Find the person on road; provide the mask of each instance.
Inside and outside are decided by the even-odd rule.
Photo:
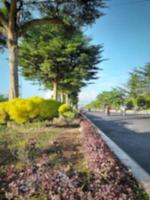
[[[123,104],[120,108],[122,115],[123,116],[127,115],[126,114],[126,106],[124,105]]]
[[[111,107],[108,105],[107,104],[105,111],[106,115],[108,115],[109,117],[110,113]]]

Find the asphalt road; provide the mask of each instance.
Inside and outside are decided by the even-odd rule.
[[[150,174],[150,115],[141,115],[129,114],[125,116],[121,116],[120,114],[116,114],[114,113],[109,116],[106,116],[105,114],[98,112],[86,112],[86,116],[94,122],[94,124],[98,127],[109,137],[121,148],[141,166],[146,171]]]

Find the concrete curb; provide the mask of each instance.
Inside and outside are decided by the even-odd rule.
[[[102,138],[111,150],[119,159],[132,173],[133,175],[139,183],[144,189],[147,194],[148,194],[150,200],[150,175],[135,161],[127,154],[116,144],[107,136],[106,136],[104,132],[99,129],[94,123],[83,114],[82,115],[83,117],[92,124],[92,125],[101,136]]]

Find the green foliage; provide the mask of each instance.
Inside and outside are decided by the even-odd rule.
[[[121,105],[126,104],[129,110],[130,109],[136,108],[141,109],[149,109],[150,107],[150,87],[149,89],[150,81],[150,63],[148,63],[142,68],[137,68],[133,70],[134,71],[130,73],[129,80],[128,80],[126,88],[119,88],[113,89],[110,91],[105,91],[98,95],[96,100],[95,100],[86,106],[86,108],[102,108],[106,106],[104,105],[109,105],[114,108],[119,108],[120,106]]]
[[[61,104],[61,103],[54,100],[48,100],[38,97],[31,97],[33,98],[25,99],[16,99],[9,101],[5,103],[0,103],[0,124],[5,123],[9,120],[12,120],[16,122],[17,123],[24,123],[28,121],[32,121],[34,119],[40,120],[49,119],[53,119],[53,118],[58,116],[58,109]]]
[[[133,100],[134,99],[127,99],[126,103],[127,109],[133,109],[135,105],[135,104]]]
[[[138,96],[136,100],[136,105],[140,108],[145,108],[145,107],[147,103],[146,98],[143,96]]]
[[[63,115],[65,112],[69,112],[72,111],[72,107],[68,104],[62,104],[59,108],[59,110],[58,108],[59,113]]]
[[[41,102],[39,106],[40,114],[39,113],[40,118],[45,119],[53,119],[54,117],[58,117],[58,108],[60,107],[61,103],[54,100],[45,100]]]
[[[146,108],[149,109],[150,109],[150,96],[147,96],[146,99]]]
[[[64,1],[59,1],[55,0],[44,5],[47,5],[45,6],[41,4],[41,9],[44,15],[47,15],[52,17],[54,16],[61,17],[65,24],[70,24],[73,26],[79,26],[93,23],[97,18],[103,15],[102,11],[101,13],[101,8],[104,8],[105,5],[103,0],[89,0],[83,1],[85,0]]]
[[[92,24],[95,20],[103,15],[101,9],[104,8],[104,4],[103,0],[92,0],[81,1],[77,0],[71,1],[60,1],[56,0],[50,1],[44,1],[18,0],[14,1],[6,0],[1,0],[0,3],[0,50],[7,46],[10,58],[14,66],[14,69],[10,68],[11,83],[10,92],[9,94],[10,98],[15,98],[19,95],[17,65],[18,61],[18,45],[20,36],[23,40],[24,35],[26,38],[26,33],[32,29],[36,26],[39,30],[42,25],[49,24],[53,26],[57,26],[61,27],[59,32],[65,32],[67,36],[72,37],[75,31],[80,29],[82,26]],[[54,67],[52,58],[55,57],[55,50],[49,57],[45,58],[40,65],[44,74],[53,64],[54,69],[52,73],[50,71],[49,76],[56,71],[58,69]],[[53,41],[51,44],[40,35],[36,35],[39,41],[35,42],[41,46],[43,41],[46,41],[47,48],[54,44],[58,51],[62,49],[59,47],[64,39],[55,41],[55,38],[57,34],[53,34]],[[37,62],[35,66],[35,60],[37,61],[41,60],[42,53],[47,56],[44,48],[41,52],[40,56],[36,56],[36,46],[33,52],[34,56],[32,62],[29,58],[28,67],[33,64],[36,69]],[[57,66],[61,62],[66,60],[62,58],[57,58],[59,59],[55,59]],[[49,81],[45,74],[40,80],[49,83]],[[14,58],[12,58],[11,51],[15,46]],[[29,52],[28,51],[25,56],[27,61],[30,56]],[[28,72],[25,73],[28,74]]]
[[[63,113],[63,116],[70,119],[74,119],[76,115],[76,113],[72,111],[67,111]]]
[[[33,111],[29,113],[29,118],[31,119],[38,118],[40,116],[40,112],[42,112],[41,108],[40,110],[40,105],[41,105],[44,100],[45,102],[44,98],[43,98],[36,96],[34,97],[28,98],[28,101],[32,102],[33,106],[34,104],[34,109],[31,110]]]
[[[58,110],[60,115],[60,119],[66,121],[64,122],[68,125],[70,125],[77,115],[77,114],[70,105],[66,104],[62,104],[59,108]]]
[[[131,74],[130,72],[130,76],[127,84],[128,86],[130,98],[131,97],[135,98],[138,97],[139,93],[142,92],[141,90],[143,86],[143,83],[142,79],[143,81],[142,75],[136,68]]]
[[[97,100],[99,99],[97,99],[93,101],[84,107],[88,108],[86,109],[100,109],[101,105],[99,101]]]
[[[18,26],[19,28],[19,33],[21,32],[25,33],[28,29],[28,28],[32,28],[33,24],[31,24],[31,26],[24,27],[24,24],[26,24],[26,22],[33,22],[31,21],[35,19],[35,13],[38,13],[38,19],[42,19],[46,17],[47,19],[50,18],[49,24],[62,24],[62,30],[65,30],[66,33],[68,33],[68,29],[73,32],[74,30],[80,26],[94,23],[95,20],[103,15],[102,11],[100,10],[104,7],[104,3],[103,0],[95,0],[79,1],[77,0],[68,2],[55,0],[53,1],[42,2],[34,1],[29,1],[23,0],[14,2],[12,1],[4,1],[2,0],[0,3],[0,11],[2,18],[1,16],[0,25],[0,36],[3,35],[3,31],[1,34],[1,28],[6,28],[1,22],[3,18],[7,21],[11,22],[13,19],[15,21],[14,26],[15,24],[14,31]],[[9,19],[9,16],[10,8],[14,8],[15,13],[13,17]],[[5,40],[6,42],[7,37],[1,39],[3,43],[7,44],[6,43]],[[57,23],[54,23],[52,19],[55,19],[53,20]],[[44,20],[42,24],[45,24]],[[35,24],[37,25],[41,25],[41,23],[39,24]],[[16,12],[15,10],[16,7]]]
[[[0,127],[0,160],[1,166],[5,166],[7,164],[14,163],[17,169],[23,169],[26,164],[28,165],[31,160],[31,162],[36,158],[41,156],[39,149],[43,149],[47,146],[49,146],[50,142],[54,141],[58,136],[61,132],[61,130],[54,128],[50,127],[46,129],[45,128],[45,122],[37,122],[22,124],[21,126],[17,124],[10,125],[7,127]]]
[[[150,96],[150,91],[149,87],[150,83],[150,63],[149,63],[144,66],[145,67],[139,68],[134,69],[132,73],[130,73],[130,75],[127,86],[128,88],[128,96],[129,100],[130,98],[134,99],[134,105],[139,108],[150,108],[149,100],[148,100]]]
[[[87,108],[93,109],[91,108],[96,108],[100,109],[101,108],[103,109],[106,105],[110,105],[113,108],[118,108],[123,104],[125,99],[125,95],[124,91],[121,90],[121,89],[115,88],[117,89],[113,89],[110,91],[105,91],[101,93],[97,96],[97,99],[92,102],[91,103],[87,105]]]
[[[34,29],[26,34],[26,38],[22,40],[22,42],[20,45],[20,63],[22,75],[27,79],[39,82],[49,89],[50,88],[54,90],[54,83],[60,91],[67,93],[73,104],[76,104],[78,99],[77,97],[79,92],[82,87],[86,85],[88,81],[92,79],[96,79],[96,75],[99,69],[96,65],[101,62],[101,55],[102,47],[98,45],[90,45],[90,39],[85,36],[80,30],[74,33],[71,38],[66,37],[58,27],[46,26],[42,26],[44,27]]]

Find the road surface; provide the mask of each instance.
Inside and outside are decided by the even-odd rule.
[[[121,116],[120,114],[116,114],[114,113],[109,116],[107,116],[103,113],[97,112],[86,112],[85,115],[110,138],[131,157],[146,171],[150,174],[150,115],[141,115],[129,114],[125,116]]]

